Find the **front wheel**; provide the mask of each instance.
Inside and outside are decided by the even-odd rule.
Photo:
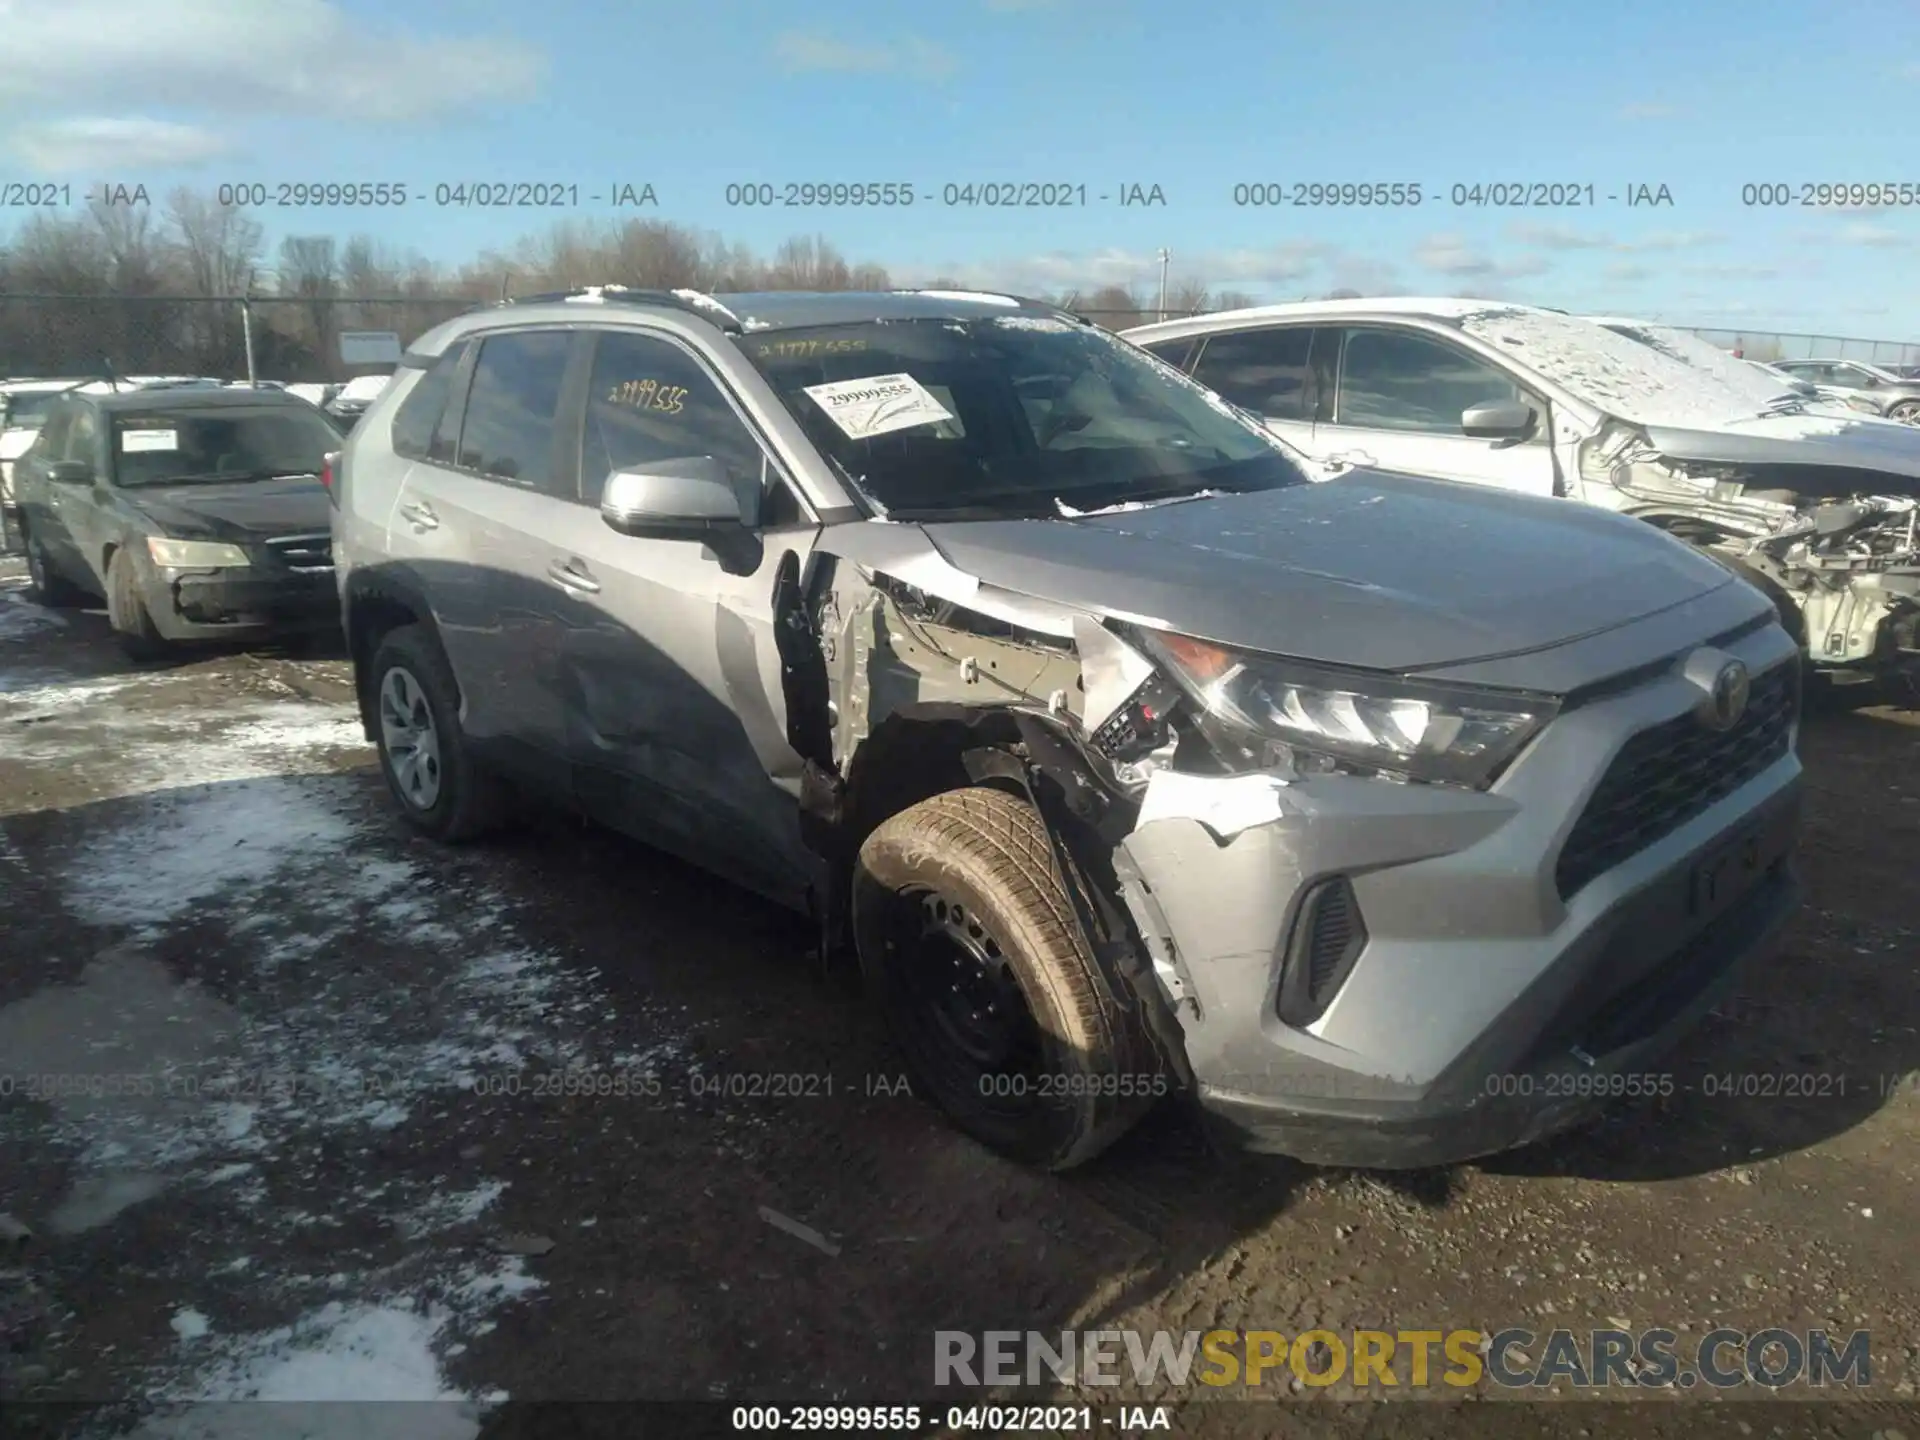
[[[1920,400],[1908,400],[1897,403],[1888,410],[1887,417],[1910,425],[1920,425]]]
[[[473,762],[458,726],[458,686],[440,645],[425,627],[415,624],[399,627],[382,638],[365,681],[372,687],[377,724],[377,747],[389,789],[408,821],[421,831],[443,841],[454,842],[475,838],[497,827],[503,809],[500,782]]]
[[[131,660],[142,661],[156,659],[164,652],[165,642],[155,626],[140,589],[134,563],[124,548],[114,553],[108,564],[107,581],[109,622],[120,639],[124,651]]]
[[[967,1132],[1014,1159],[1064,1171],[1089,1159],[1126,1131],[1170,1084],[1133,1005],[1129,1006],[1090,948],[1042,819],[1030,804],[995,788],[975,787],[939,794],[886,820],[863,843],[854,879],[852,917],[859,958],[917,1086]]]

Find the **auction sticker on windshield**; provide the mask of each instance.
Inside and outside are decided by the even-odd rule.
[[[179,449],[177,431],[170,429],[138,429],[122,431],[119,437],[122,453],[161,451],[173,451]]]
[[[851,439],[863,439],[890,432],[954,419],[953,415],[909,373],[899,373],[804,387],[804,393],[811,397]]]

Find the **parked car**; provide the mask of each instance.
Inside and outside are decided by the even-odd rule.
[[[425,835],[464,841],[498,825],[508,783],[638,836],[819,919],[828,948],[851,942],[921,1092],[990,1146],[1059,1169],[1094,1155],[1165,1091],[1187,1089],[1237,1141],[1328,1163],[1425,1166],[1523,1143],[1587,1115],[1692,1025],[1793,912],[1799,664],[1768,600],[1684,543],[1604,510],[1382,473],[1311,485],[1289,448],[1240,411],[1087,321],[1033,301],[964,292],[702,295],[604,289],[530,299],[459,316],[419,339],[332,469],[336,571],[364,723],[399,811]]]
[[[289,392],[323,409],[336,397],[342,386],[330,383],[294,382],[285,386]]]
[[[18,378],[0,382],[0,553],[11,553],[16,549],[17,527],[14,516],[15,511],[13,473],[16,460],[32,445],[49,407],[61,392],[85,381],[77,379]]]
[[[1263,307],[1141,327],[1126,335],[1265,421],[1276,434],[1323,463],[1382,467],[1538,495],[1570,498],[1646,520],[1711,553],[1765,591],[1827,681],[1843,685],[1913,672],[1920,655],[1920,541],[1915,512],[1920,490],[1920,438],[1913,429],[1792,394],[1752,367],[1687,360],[1572,315],[1493,301],[1400,297]]]
[[[388,386],[393,378],[391,373],[356,377],[346,382],[325,405],[328,412],[351,427]]]
[[[1891,370],[1864,362],[1829,359],[1773,361],[1774,368],[1795,377],[1858,400],[1876,413],[1907,424],[1920,424],[1920,379],[1903,376]]]
[[[334,628],[339,618],[330,557],[329,504],[319,476],[342,435],[316,407],[278,392],[182,386],[99,394],[71,391],[58,398],[16,472],[18,508],[33,589],[44,604],[63,606],[103,597],[112,625],[135,658],[151,658],[171,642],[197,640],[245,641]]]

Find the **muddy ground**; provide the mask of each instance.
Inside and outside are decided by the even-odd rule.
[[[1813,717],[1802,740],[1810,787],[1804,861],[1812,901],[1785,948],[1671,1063],[1681,1093],[1535,1150],[1449,1171],[1378,1177],[1217,1155],[1172,1107],[1085,1171],[1057,1179],[1024,1172],[959,1137],[911,1095],[848,979],[822,969],[804,926],[623,839],[548,818],[484,847],[450,852],[410,837],[391,810],[350,708],[347,666],[334,654],[213,653],[137,668],[120,659],[100,614],[44,611],[0,568],[0,1210],[31,1228],[0,1300],[18,1350],[0,1362],[0,1406],[46,1431],[81,1420],[46,1401],[134,1402],[85,1422],[153,1434],[260,1433],[262,1411],[151,1412],[166,1400],[447,1398],[393,1434],[517,1433],[510,1416],[453,1403],[634,1398],[951,1402],[931,1387],[934,1330],[1433,1328],[1667,1326],[1695,1338],[1716,1326],[1873,1331],[1873,1392],[1896,1410],[1791,1407],[1761,1392],[1638,1391],[1634,1433],[1701,1435],[1700,1417],[1741,1407],[1743,1433],[1911,1434],[1916,1334],[1920,1027],[1920,738],[1913,715],[1889,710]],[[1275,1433],[1276,1409],[1218,1391],[1176,1433]],[[1272,1381],[1289,1433],[1310,1433],[1351,1389],[1297,1390]],[[1601,1411],[1549,1398],[1526,1408],[1545,1434],[1595,1434]],[[1391,1405],[1383,1434],[1440,1434],[1441,1411]],[[782,1099],[729,1093],[745,1076],[799,1076]],[[1704,1094],[1777,1088],[1783,1074],[1814,1096]]]

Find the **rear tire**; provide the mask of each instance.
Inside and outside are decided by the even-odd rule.
[[[23,538],[27,556],[31,595],[39,603],[52,608],[77,608],[88,598],[80,589],[57,574],[39,540],[28,529]]]
[[[1031,805],[1000,790],[977,786],[936,795],[884,821],[862,845],[853,884],[852,919],[860,961],[918,1090],[941,1106],[962,1130],[1012,1158],[1058,1172],[1086,1162],[1130,1128],[1171,1085],[1134,1008],[1122,1003],[1120,981],[1104,972],[1088,943],[1042,818]]]
[[[155,626],[140,592],[135,568],[125,549],[115,551],[108,565],[107,582],[109,619],[128,657],[136,661],[148,661],[159,657],[165,651],[165,642]]]
[[[503,783],[473,762],[459,729],[459,688],[440,644],[427,628],[417,623],[395,628],[380,641],[367,675],[376,722],[376,737],[382,771],[395,801],[411,825],[434,838],[453,844],[478,838],[499,828],[507,810]]]

